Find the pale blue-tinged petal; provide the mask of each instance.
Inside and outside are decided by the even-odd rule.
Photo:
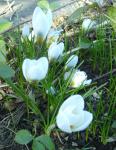
[[[84,19],[82,25],[82,29],[86,31],[89,30],[94,29],[96,26],[96,22],[91,20],[92,19]]]
[[[71,108],[72,107],[73,109],[78,109],[74,111],[77,111],[77,110],[81,111],[80,110],[83,110],[84,109],[84,100],[82,96],[77,94],[77,95],[73,95],[68,98],[63,103],[60,108],[60,107],[59,112],[63,112],[65,109],[68,108],[68,107]],[[70,107],[69,107],[70,106]]]
[[[29,35],[28,37],[29,41],[30,41],[34,40],[35,42],[35,37],[33,29],[32,31]]]
[[[40,59],[36,60],[32,60],[28,59],[24,60],[22,67],[23,73],[24,76],[27,81],[40,80],[44,79],[48,71],[48,65],[49,67],[48,63],[48,59],[45,57],[41,57]]]
[[[48,22],[48,31],[49,31],[52,25],[52,13],[50,9],[47,11],[46,18]]]
[[[62,56],[64,48],[64,43],[62,42],[58,44],[55,42],[51,44],[48,50],[48,57],[50,61],[53,60],[58,60],[58,58]]]
[[[82,110],[78,110],[78,112],[70,112],[64,111],[65,115],[66,116],[67,116],[70,126],[70,127],[72,131],[76,128],[81,126],[83,124],[84,118],[84,111]]]
[[[30,68],[30,59],[25,59],[23,62],[22,67],[22,71],[24,76],[26,80],[28,80],[27,71],[28,73],[28,68]]]
[[[65,115],[64,113],[58,113],[57,117],[56,118],[56,123],[59,129],[60,129],[64,132],[71,133],[72,132],[70,126],[68,119]]]
[[[42,57],[39,59],[33,64],[31,66],[29,69],[28,75],[31,81],[32,80],[39,80],[39,81],[45,78],[46,75],[48,71],[48,61],[46,57]]]
[[[57,42],[58,39],[60,35],[63,30],[62,29],[58,30],[53,28],[51,29],[50,30],[48,34],[47,39],[47,41],[48,43]]]
[[[88,79],[90,80],[85,80],[83,83],[83,85],[90,85],[92,81],[92,79]]]
[[[78,62],[78,56],[77,55],[74,55],[70,56],[66,63],[66,68],[75,68]]]
[[[30,33],[30,29],[28,24],[25,24],[22,29],[22,36],[24,37],[28,37]]]
[[[77,127],[73,129],[73,132],[80,131],[82,131],[86,129],[92,121],[93,120],[93,116],[92,113],[88,112],[89,111],[84,111],[84,119],[82,125],[78,126],[77,124]]]

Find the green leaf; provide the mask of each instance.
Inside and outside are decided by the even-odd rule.
[[[45,146],[35,139],[34,140],[32,146],[32,150],[45,150]]]
[[[23,129],[21,130],[20,130],[16,133],[15,140],[18,144],[23,144],[21,145],[27,144],[33,140],[33,136],[31,134],[28,130]]]
[[[6,64],[0,63],[0,77],[4,79],[7,79],[13,77],[15,74],[14,70],[9,66]]]
[[[51,139],[48,135],[42,135],[34,139],[34,146],[33,146],[35,149],[32,150],[42,150],[46,149],[49,150],[55,150],[55,148],[54,144]],[[39,149],[39,146],[41,144],[43,144],[44,148],[45,149],[43,149]],[[38,149],[36,149],[36,147],[37,145]]]
[[[49,9],[49,2],[46,0],[40,0],[37,4],[40,8],[45,9]]]
[[[4,40],[0,40],[0,62],[2,63],[6,63],[6,49]]]
[[[58,2],[51,2],[50,5],[51,10],[53,11],[60,8],[61,6],[62,5]]]
[[[0,50],[5,56],[6,54],[6,49],[4,40],[0,40]]]
[[[91,44],[91,42],[89,40],[85,39],[79,39],[79,47],[82,49],[86,49],[90,48]]]
[[[6,59],[2,52],[0,50],[0,63],[6,63]]]
[[[109,7],[108,10],[108,18],[110,19],[112,26],[116,32],[116,7]]]
[[[84,12],[86,12],[88,8],[87,6],[83,6],[85,7],[81,7],[79,8],[71,14],[67,20],[67,23],[70,23],[68,24],[78,22],[81,18],[83,16]]]
[[[115,119],[112,125],[112,128],[116,129],[116,121]]]
[[[4,31],[9,29],[12,25],[12,22],[10,22],[6,19],[0,18],[0,33],[4,32]]]

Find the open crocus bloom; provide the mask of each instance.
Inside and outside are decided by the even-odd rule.
[[[48,55],[49,61],[53,60],[57,60],[58,58],[62,56],[64,48],[64,43],[62,42],[58,44],[55,42],[51,44],[48,50]]]
[[[83,23],[82,24],[82,29],[85,30],[85,31],[94,29],[96,26],[96,22],[91,20],[92,19],[84,19]]]
[[[70,56],[66,63],[66,68],[75,68],[76,64],[77,66],[78,60],[78,56],[77,55],[74,55]]]
[[[32,23],[34,34],[36,38],[40,38],[45,39],[51,27],[52,23],[52,13],[50,9],[48,10],[46,14],[44,13],[40,7],[36,7],[34,11],[32,19]]]
[[[45,78],[48,71],[48,65],[49,67],[48,63],[48,59],[45,57],[41,57],[40,59],[36,60],[25,59],[23,63],[22,68],[23,74],[26,80],[28,81],[39,80],[39,81]]]
[[[91,84],[92,80],[91,79],[87,80],[87,74],[83,71],[78,70],[76,71],[75,69],[74,71],[70,71],[65,73],[64,78],[66,81],[69,77],[70,85],[70,87],[77,88],[81,86],[81,85],[85,86],[83,85],[87,85]]]
[[[84,101],[82,96],[80,95],[72,95],[74,96],[70,96],[68,99],[67,98],[61,106],[59,110],[58,114],[56,118],[56,122],[58,127],[63,131],[69,133],[85,130],[89,125],[91,122],[93,118],[93,117],[92,113],[89,112],[84,110]]]
[[[29,36],[30,32],[30,29],[28,24],[25,24],[22,29],[22,35],[24,38]]]

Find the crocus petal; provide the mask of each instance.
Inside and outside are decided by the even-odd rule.
[[[85,80],[83,83],[83,85],[90,85],[92,81],[90,78],[89,80]]]
[[[82,24],[82,29],[84,29],[86,31],[92,29],[94,29],[96,25],[96,22],[91,20],[92,19],[84,19],[83,23]]]
[[[28,38],[31,42],[35,37],[34,36],[34,31],[32,30],[33,31],[29,34]],[[34,39],[34,41],[35,41],[35,40]]]
[[[80,110],[84,109],[84,100],[82,96],[80,95],[74,95],[70,96],[68,99],[67,98],[61,106],[59,110],[59,112],[63,112],[68,106],[73,107],[75,107],[76,106],[78,110]]]
[[[71,130],[72,130],[72,133],[75,129],[75,128],[79,127],[83,124],[84,120],[84,112],[85,111],[82,110],[78,111],[78,113],[67,113],[65,112],[67,117],[68,114],[68,118]]]
[[[58,42],[57,41],[60,35],[63,30],[62,29],[58,30],[52,28],[49,32],[48,37],[47,35],[47,39],[48,43],[54,42]]]
[[[50,29],[52,22],[52,14],[50,10],[48,10],[47,14],[44,13],[41,8],[37,7],[36,7],[33,14],[32,20],[32,24],[35,36],[39,36],[44,38],[42,39],[45,39]]]
[[[29,25],[27,24],[25,24],[22,29],[22,36],[24,37],[28,37],[30,33]]]
[[[75,128],[74,127],[73,132],[79,131],[82,131],[86,129],[92,121],[93,117],[92,113],[88,112],[89,111],[84,111],[84,117],[83,124],[81,126],[77,126],[77,128]]]
[[[44,79],[48,71],[48,61],[46,57],[41,57],[40,59],[36,60],[32,60],[28,59],[24,60],[22,68],[24,76],[25,77],[27,81],[37,80],[41,80]]]
[[[70,83],[72,79],[76,71],[77,70],[69,70],[71,71],[65,72],[64,76],[64,80],[65,80],[69,79]]]
[[[69,68],[73,68],[77,65],[78,61],[78,57],[79,56],[73,55],[72,56],[71,55],[66,63],[66,67]]]
[[[30,69],[30,59],[25,59],[22,66],[22,71],[24,76],[26,80],[28,80],[27,73],[29,67]]]
[[[48,50],[48,57],[50,61],[53,60],[57,60],[60,56],[61,58],[64,48],[64,43],[62,43],[62,42],[58,44],[55,42],[51,44]]]
[[[70,126],[68,119],[69,118],[65,118],[67,117],[62,113],[59,113],[56,118],[56,122],[58,127],[59,128],[63,131],[69,133],[71,133],[72,132]]]
[[[52,13],[50,9],[47,11],[46,17],[48,22],[48,31],[49,31],[52,25]]]

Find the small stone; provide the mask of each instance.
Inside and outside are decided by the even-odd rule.
[[[79,145],[77,143],[73,142],[72,141],[72,146],[77,147]]]

